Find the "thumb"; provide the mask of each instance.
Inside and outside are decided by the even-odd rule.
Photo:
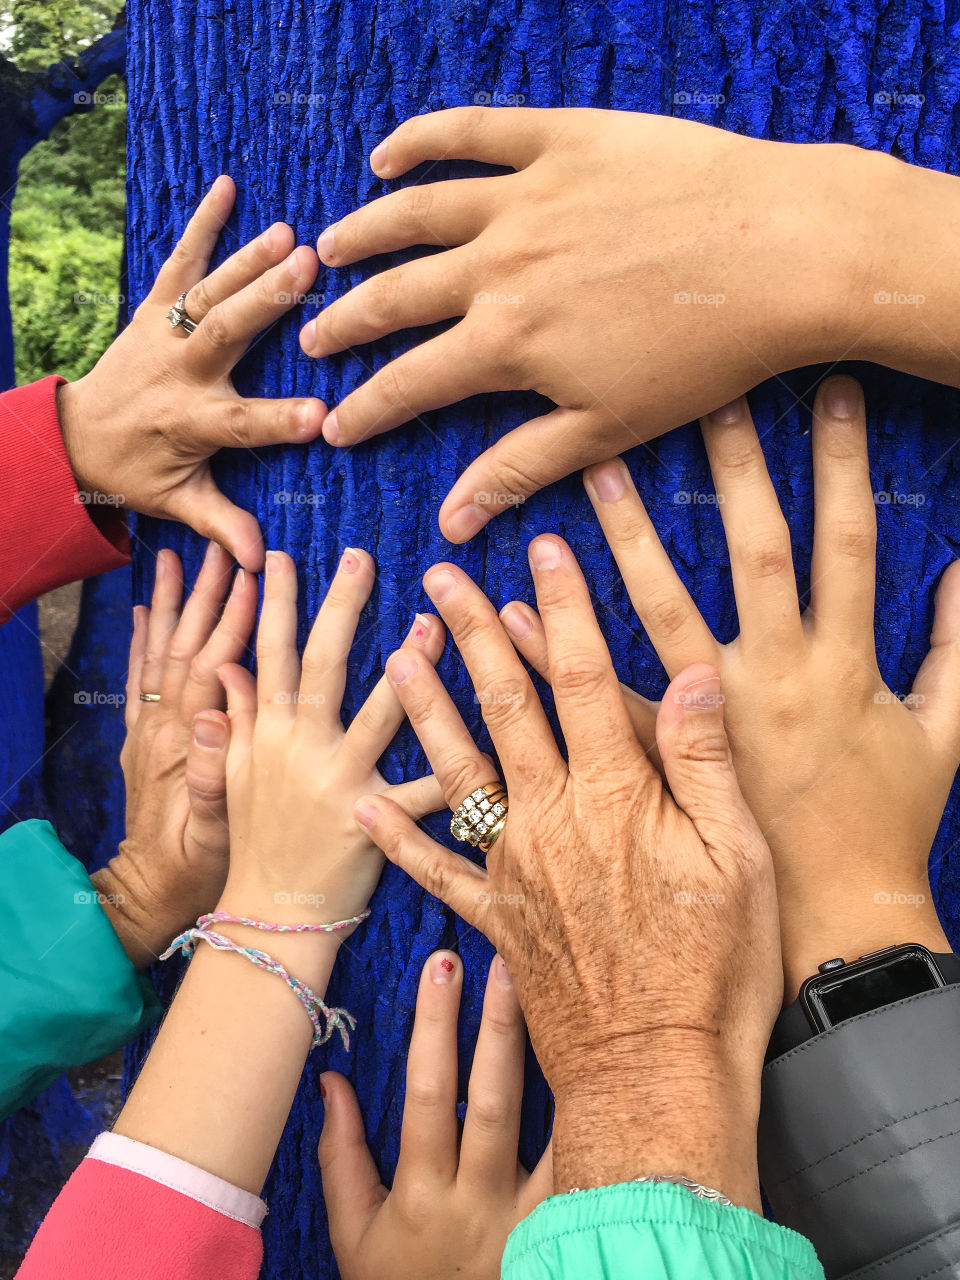
[[[343,1076],[334,1072],[326,1072],[319,1078],[325,1109],[324,1122],[318,1146],[318,1153],[331,1242],[341,1273],[352,1274],[356,1271],[350,1262],[371,1222],[388,1195],[366,1143],[362,1117],[354,1090]]]
[[[218,543],[226,549],[243,569],[253,572],[262,571],[265,557],[262,533],[255,517],[234,504],[220,491],[209,470],[208,464],[204,463],[199,471],[172,491],[163,511],[157,513],[181,522],[192,528],[203,537]]]
[[[956,754],[960,740],[960,621],[960,561],[954,561],[945,571],[936,593],[934,621],[930,647],[913,683],[911,694],[917,717],[937,747],[948,751],[952,757]]]
[[[189,805],[186,837],[207,850],[222,847],[225,855],[228,848],[228,827],[226,793],[226,761],[230,734],[228,717],[218,710],[207,710],[194,717],[186,759],[185,776]]]
[[[742,847],[745,828],[759,837],[757,825],[742,795],[734,769],[724,722],[720,677],[715,668],[707,664],[693,664],[677,675],[666,690],[657,717],[656,734],[666,780],[677,804],[693,822],[698,834],[708,847],[726,849]]]

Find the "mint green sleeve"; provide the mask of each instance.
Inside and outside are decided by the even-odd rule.
[[[745,1208],[726,1206],[703,1200],[677,1185],[629,1183],[550,1197],[517,1226],[508,1239],[502,1263],[502,1280],[649,1280],[794,1280],[825,1280],[813,1246],[801,1235],[768,1221]]]
[[[160,1013],[160,1005],[149,980],[136,972],[101,904],[96,890],[83,866],[65,850],[48,821],[31,820],[14,825],[0,836],[0,1118],[4,1118],[48,1086],[67,1067],[84,1064],[110,1053],[151,1024]]]

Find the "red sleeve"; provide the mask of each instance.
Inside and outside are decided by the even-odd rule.
[[[259,1230],[163,1184],[128,1169],[88,1158],[81,1162],[45,1218],[14,1280],[173,1280],[256,1280],[262,1263],[262,1242]]]
[[[6,489],[0,516],[0,624],[22,605],[52,588],[120,566],[129,560],[129,544],[125,518],[115,507],[98,508],[98,523],[94,523],[77,485],[63,443],[56,407],[56,389],[65,380],[55,376],[0,394],[0,471]]]

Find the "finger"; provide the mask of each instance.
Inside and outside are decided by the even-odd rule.
[[[468,1103],[463,1129],[458,1180],[468,1190],[480,1194],[488,1187],[507,1185],[516,1177],[526,1042],[526,1035],[522,1012],[508,968],[500,956],[494,956],[488,977],[480,1026],[468,1089]]]
[[[670,683],[662,701],[657,724],[657,736],[666,779],[677,805],[692,821],[700,837],[709,849],[736,852],[743,851],[746,842],[755,847],[763,846],[763,839],[740,790],[724,725],[721,685],[717,670],[708,664],[693,664]]]
[[[331,1243],[343,1274],[351,1274],[350,1261],[388,1193],[382,1184],[374,1160],[366,1142],[363,1120],[355,1092],[343,1075],[327,1071],[319,1078],[324,1104],[324,1122],[318,1146],[318,1154]]]
[[[222,690],[217,675],[218,669],[225,664],[239,662],[250,650],[250,641],[256,617],[258,590],[256,577],[241,569],[237,573],[221,617],[209,639],[189,666],[187,679],[180,697],[180,715],[183,723],[190,723],[196,714],[209,707],[219,707],[222,703]]]
[[[569,475],[580,468],[640,442],[645,436],[614,420],[602,408],[586,410],[559,408],[510,430],[468,466],[444,500],[439,513],[439,525],[445,537],[453,543],[465,543],[501,511],[520,504],[541,489]],[[496,366],[485,374],[486,389],[510,389]]]
[[[324,401],[314,398],[266,399],[229,395],[219,399],[208,400],[203,411],[204,443],[212,452],[221,447],[255,448],[284,443],[305,443],[319,436],[328,411]]]
[[[149,617],[149,609],[145,606],[135,606],[133,610],[133,629],[129,656],[124,708],[124,719],[127,732],[131,730],[138,719],[141,706],[139,695],[141,688],[141,674],[146,652]]]
[[[188,365],[195,375],[205,380],[217,376],[226,376],[257,334],[271,325],[300,302],[302,296],[315,281],[319,266],[314,250],[300,245],[284,262],[266,272],[256,280],[212,308],[191,335],[185,348]]]
[[[333,446],[352,444],[385,432],[432,410],[485,391],[504,389],[495,373],[492,361],[483,357],[474,340],[476,326],[463,321],[442,334],[414,347],[381,368],[346,397],[327,417],[323,425],[324,439]]]
[[[295,247],[296,241],[292,228],[280,221],[271,226],[254,240],[245,245],[189,290],[184,307],[192,319],[199,321],[214,307],[260,277],[266,271],[288,257]]]
[[[536,537],[529,546],[529,559],[547,643],[550,683],[566,745],[571,773],[610,772],[623,767],[653,773],[636,740],[607,647],[595,616],[588,587],[568,545],[553,535]]]
[[[729,550],[741,639],[745,645],[798,651],[804,643],[789,529],[779,505],[744,396],[701,420],[701,427],[712,471]]]
[[[229,175],[219,175],[189,221],[180,240],[160,271],[150,295],[152,300],[167,306],[175,302],[182,292],[186,292],[204,276],[220,234],[231,212],[235,198],[235,186]]]
[[[433,666],[413,646],[405,646],[392,655],[386,663],[386,677],[423,748],[450,808],[456,808],[468,793],[499,780],[495,767],[479,749]]]
[[[546,636],[539,614],[525,602],[511,601],[501,609],[499,616],[509,636],[525,661],[549,683],[549,665]],[[659,759],[656,747],[655,723],[658,705],[621,683],[621,691],[633,729],[645,753],[651,756],[651,761],[657,768]]]
[[[503,178],[492,176],[415,185],[391,193],[357,209],[323,232],[317,242],[318,257],[328,266],[343,266],[373,255],[390,252],[415,245],[456,246],[474,239],[509,198],[510,189]]]
[[[445,159],[466,159],[518,169],[530,164],[543,151],[550,137],[549,111],[499,107],[493,110],[485,106],[463,106],[413,117],[405,121],[376,147],[370,157],[371,167],[380,178],[397,177],[423,161]]]
[[[269,551],[266,556],[266,568],[264,580],[264,597],[257,637],[257,691],[259,711],[283,719],[293,720],[296,716],[300,677],[300,663],[297,648],[297,580],[295,564],[289,555],[278,551]]]
[[[163,701],[170,707],[178,706],[188,676],[190,666],[216,627],[224,600],[232,579],[234,562],[227,552],[217,543],[210,542],[194,586],[184,605],[170,642],[161,691]]]
[[[865,412],[861,386],[853,378],[841,376],[828,378],[818,389],[813,410],[812,442],[815,501],[814,543],[811,564],[810,612],[815,633],[866,655],[872,664],[875,657],[874,620],[877,524],[868,460]]]
[[[554,1171],[552,1153],[552,1138],[543,1155],[531,1173],[523,1180],[518,1198],[519,1218],[525,1217],[546,1198],[554,1193]]]
[[[404,708],[385,675],[379,681],[346,730],[342,749],[350,752],[365,773],[373,769],[397,733],[405,718]],[[435,665],[444,650],[445,630],[439,619],[430,615],[418,614],[403,644],[419,651],[430,665]]]
[[[364,550],[348,547],[344,551],[325,597],[317,614],[304,651],[300,681],[300,701],[304,714],[311,714],[332,733],[342,733],[340,714],[346,680],[348,658],[353,644],[360,615],[370,596],[375,580],[375,567],[371,556]]]
[[[262,535],[256,518],[233,503],[219,490],[206,464],[197,469],[191,479],[170,493],[164,514],[191,527],[200,535],[223,546],[241,567],[255,573],[263,567],[264,552]]]
[[[948,755],[952,762],[960,747],[960,561],[954,561],[945,571],[936,593],[934,619],[930,648],[913,682],[911,702],[918,718],[930,736]]]
[[[716,661],[719,647],[675,569],[660,540],[623,461],[617,458],[591,468],[584,473],[585,487],[625,584],[632,604],[670,678],[693,661]]]
[[[418,821],[430,814],[437,812],[447,806],[445,795],[438,779],[432,773],[419,778],[391,787],[388,794],[414,821]]]
[[[211,709],[196,716],[193,721],[186,761],[185,778],[189,803],[189,814],[185,831],[185,847],[191,843],[208,851],[223,849],[225,872],[228,837],[226,772],[229,737],[229,720],[224,713]]]
[[[426,891],[443,902],[470,924],[482,931],[487,920],[486,904],[481,900],[489,895],[484,889],[489,882],[486,872],[462,856],[450,851],[428,837],[396,803],[384,796],[371,795],[360,799],[355,808],[355,819],[390,861],[399,867]]]
[[[154,587],[147,630],[146,651],[140,675],[140,688],[143,693],[157,694],[161,693],[170,644],[179,620],[183,588],[182,563],[173,550],[165,549],[157,554]]]
[[[301,346],[307,355],[323,357],[369,342],[400,329],[422,326],[465,315],[476,289],[469,268],[465,251],[455,249],[444,255],[441,263],[433,256],[418,259],[371,276],[334,302],[301,331]]]
[[[227,712],[230,728],[228,754],[228,769],[232,763],[232,759],[244,760],[250,751],[257,714],[257,685],[251,673],[239,665],[227,663],[218,670],[218,677],[225,691],[227,703]]]
[[[491,603],[463,571],[447,563],[430,568],[424,578],[425,588],[455,640],[469,672],[484,719],[504,769],[509,787],[511,777],[519,781],[535,776],[539,787],[566,776],[567,771],[545,714],[531,682]],[[446,788],[445,776],[432,758],[431,764]],[[413,722],[410,705],[401,692],[406,712]]]
[[[446,1185],[456,1181],[458,1160],[458,1126],[456,1113],[458,1078],[457,1027],[463,972],[459,957],[451,951],[438,951],[429,958],[424,967],[419,987],[414,1024],[407,1061],[405,1096],[397,1179]]]

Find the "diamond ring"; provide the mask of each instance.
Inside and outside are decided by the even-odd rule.
[[[476,847],[486,853],[502,832],[508,812],[508,801],[505,786],[499,781],[474,790],[454,812],[450,827],[451,833],[456,840]]]

